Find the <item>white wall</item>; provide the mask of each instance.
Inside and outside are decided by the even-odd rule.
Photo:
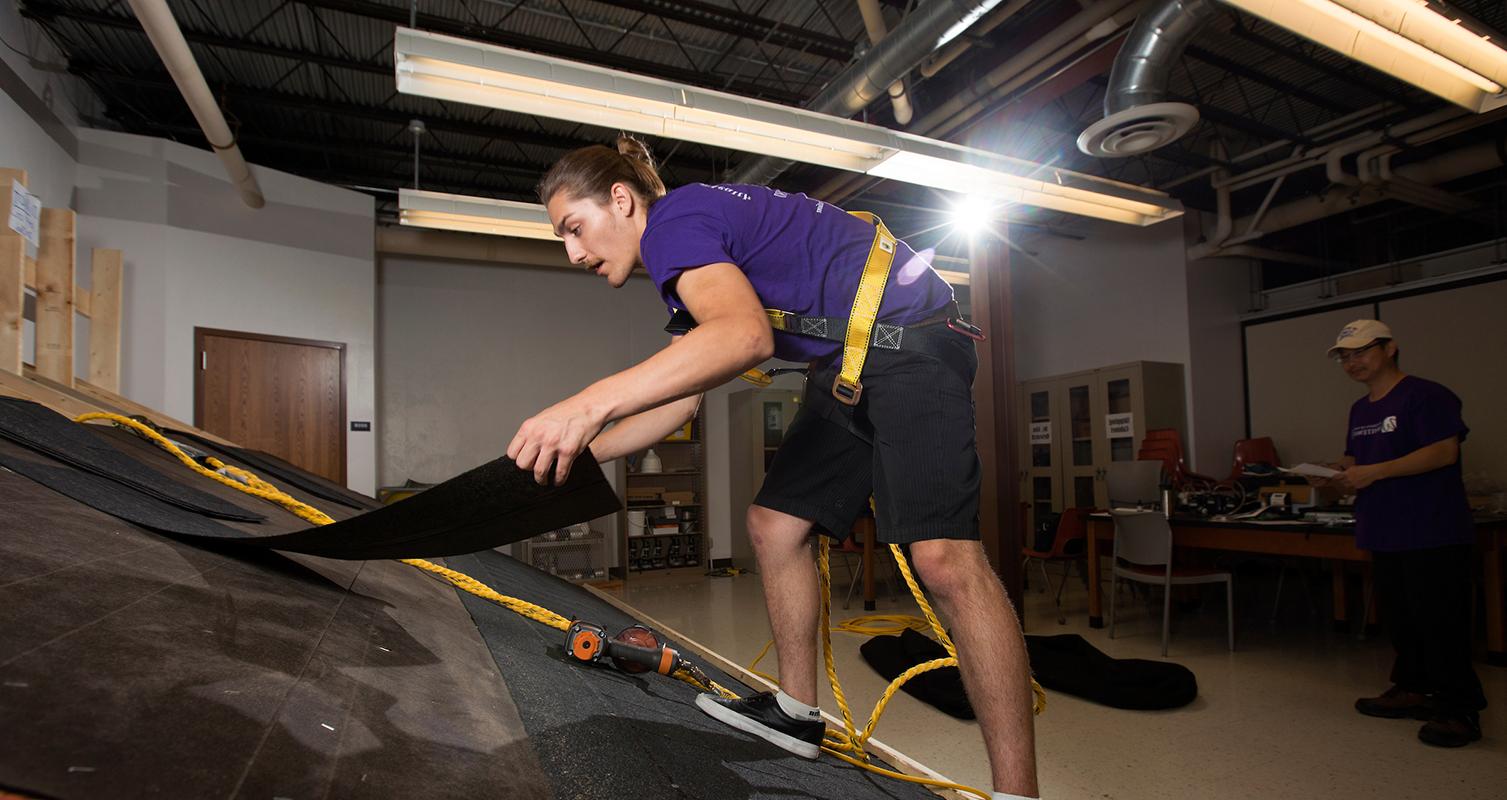
[[[224,176],[219,160],[210,153],[161,139],[86,129],[80,130],[76,196],[80,285],[88,285],[90,248],[113,247],[124,251],[121,394],[178,418],[192,421],[194,376],[193,328],[207,327],[346,343],[347,417],[352,420],[375,420],[375,338],[374,207],[368,196],[254,166],[268,205],[256,211],[245,206]],[[347,432],[347,485],[360,492],[374,493],[376,485],[376,434]]]
[[[1253,263],[1248,259],[1221,258],[1196,261],[1187,263],[1187,282],[1190,360],[1190,428],[1197,433],[1189,455],[1194,469],[1215,478],[1225,479],[1232,463],[1234,442],[1245,437],[1245,406],[1241,314],[1250,308]]]
[[[1023,248],[1036,254],[1010,252],[1016,335],[1016,368],[1020,381],[1139,360],[1149,360],[1188,364],[1189,358],[1186,258],[1181,225],[1173,222],[1142,228],[1095,222],[1078,231],[1086,237],[1081,241],[1050,237],[1032,238]]]

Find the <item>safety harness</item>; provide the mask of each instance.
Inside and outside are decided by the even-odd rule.
[[[832,396],[844,405],[855,406],[860,402],[863,388],[860,378],[870,348],[913,351],[940,356],[935,337],[906,334],[945,322],[950,330],[978,341],[986,338],[980,329],[963,320],[956,304],[935,318],[906,326],[892,325],[876,321],[894,258],[898,241],[879,217],[869,212],[849,211],[851,215],[874,226],[874,235],[848,318],[809,316],[776,309],[764,309],[774,330],[843,343],[840,365],[831,388]],[[670,334],[684,334],[696,326],[688,311],[676,309],[665,329]],[[757,385],[769,385],[770,377],[756,368],[739,376]]]

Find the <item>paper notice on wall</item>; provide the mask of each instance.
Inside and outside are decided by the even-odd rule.
[[[1107,436],[1112,439],[1129,437],[1134,438],[1135,434],[1133,420],[1133,413],[1118,413],[1105,415]]]
[[[39,245],[39,226],[41,206],[40,200],[36,196],[31,194],[17,181],[13,181],[11,196],[11,205],[8,216],[8,227],[22,237],[34,247]]]
[[[1030,423],[1029,439],[1031,445],[1050,445],[1052,440],[1051,433],[1051,424],[1049,420],[1038,422],[1034,421]]]

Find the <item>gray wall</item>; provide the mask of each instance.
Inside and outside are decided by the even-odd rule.
[[[1232,464],[1234,441],[1244,438],[1245,426],[1244,376],[1241,358],[1242,334],[1239,315],[1250,306],[1252,263],[1247,259],[1223,258],[1188,262],[1187,274],[1190,362],[1190,426],[1197,433],[1190,457],[1196,470],[1215,478],[1225,479]]]
[[[408,479],[437,482],[503,454],[513,434],[525,419],[601,378],[642,361],[667,344],[665,308],[649,280],[638,278],[613,291],[603,280],[576,270],[385,254],[379,261],[379,355],[380,483],[397,485]],[[731,556],[731,535],[743,535],[743,509],[732,509],[729,499],[728,394],[747,385],[735,380],[706,396],[709,554],[715,559]],[[610,534],[616,531],[615,520],[603,519],[593,524]]]

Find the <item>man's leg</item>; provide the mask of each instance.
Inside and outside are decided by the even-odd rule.
[[[933,595],[946,623],[951,625],[963,682],[979,723],[989,757],[995,790],[1028,797],[1039,796],[1036,772],[1030,667],[1019,622],[1003,587],[989,565],[980,542],[960,540],[930,540],[911,543],[912,563]]]
[[[811,521],[758,505],[751,505],[746,517],[753,549],[757,559],[772,633],[778,656],[780,686],[784,692],[800,702],[813,706],[817,705],[816,672],[816,646],[819,623],[819,588],[810,539]]]

